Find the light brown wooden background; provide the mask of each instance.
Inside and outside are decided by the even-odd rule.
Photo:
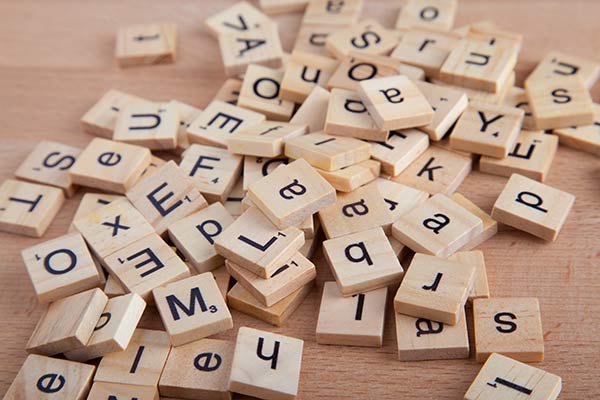
[[[176,99],[202,107],[206,106],[224,79],[217,43],[203,28],[204,18],[234,2],[220,0],[66,1],[0,0],[0,179],[8,178],[41,137],[83,146],[92,138],[80,130],[78,119],[107,89],[114,88],[156,100]],[[504,226],[499,234],[481,247],[485,253],[492,296],[534,296],[540,299],[546,347],[546,361],[536,365],[563,377],[564,385],[561,399],[600,399],[600,160],[590,155],[560,147],[546,183],[577,195],[576,203],[556,243],[547,243]],[[234,340],[238,326],[245,325],[271,330],[305,339],[305,343],[300,390],[302,399],[331,398],[389,399],[460,399],[481,366],[472,360],[436,361],[406,363],[396,360],[396,342],[392,311],[388,311],[383,348],[375,349],[316,345],[315,330],[322,281],[333,278],[318,252],[319,286],[282,329],[278,329],[234,311],[235,329],[219,336]],[[556,49],[600,60],[600,2],[593,0],[461,0],[456,25],[491,18],[504,29],[524,33],[525,42],[517,70],[519,84],[547,51]],[[0,233],[0,393],[4,393],[27,355],[23,348],[41,313],[21,260],[20,249],[65,233],[81,195],[68,201],[43,239],[31,239]],[[171,20],[178,24],[178,60],[173,65],[119,69],[114,62],[115,35],[118,25]],[[489,212],[507,179],[473,172],[458,189]],[[387,27],[393,26],[400,1],[367,1],[363,15],[376,17]],[[278,17],[284,49],[290,50],[300,22],[300,13]],[[161,321],[152,312],[143,320],[143,326],[161,329]],[[600,84],[593,91],[596,101],[600,101]]]

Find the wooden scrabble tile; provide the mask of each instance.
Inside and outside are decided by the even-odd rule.
[[[104,382],[134,385],[151,386],[156,387],[162,372],[171,348],[167,332],[162,331],[143,329],[135,329],[135,331],[129,345],[124,351],[107,354],[102,359],[99,364],[94,378],[94,382]]]
[[[510,90],[514,87],[515,83],[516,75],[513,70],[510,74],[508,79],[504,85],[496,93],[450,84],[437,79],[433,79],[432,83],[466,93],[470,101],[474,101],[502,105]]]
[[[525,362],[544,361],[544,339],[541,320],[539,303],[536,298],[490,298],[488,299],[474,299],[473,304],[474,330],[477,362],[483,362],[493,353],[498,353]]]
[[[337,69],[338,61],[329,57],[314,54],[300,51],[294,51],[291,56],[281,83],[280,95],[282,99],[298,103],[302,103],[310,93],[315,86],[325,87],[331,75]]]
[[[254,296],[258,300],[266,306],[269,307],[274,305],[316,278],[316,269],[314,264],[310,260],[298,253],[297,253],[283,264],[267,279],[262,278],[243,268],[230,261],[225,262],[227,270],[233,278]]]
[[[99,273],[80,233],[72,233],[33,246],[22,250],[22,255],[25,266],[33,285],[39,303],[48,303],[101,285]]]
[[[44,233],[64,203],[65,198],[62,190],[54,187],[19,181],[11,179],[7,179],[0,186],[0,231],[35,237],[41,237]]]
[[[489,357],[466,393],[464,399],[469,400],[485,399],[496,400],[517,400],[525,397],[538,400],[556,400],[562,388],[562,381],[560,377],[517,361],[499,354],[494,353]]]
[[[542,132],[535,132],[522,130],[506,158],[499,159],[486,156],[482,156],[479,163],[479,171],[502,176],[510,177],[512,173],[517,173],[542,182],[544,181],[547,175],[558,147],[559,139],[556,135],[549,135]]]
[[[441,140],[455,123],[467,107],[469,103],[468,98],[465,92],[446,87],[425,82],[416,82],[416,85],[423,94],[434,110],[434,118],[430,124],[417,128],[429,134],[430,140],[437,141]]]
[[[423,254],[416,253],[403,279],[394,299],[394,308],[397,313],[415,317],[424,318],[454,326],[458,323],[461,316],[464,312],[464,306],[473,283],[474,275],[474,265],[462,264]]]
[[[426,125],[433,121],[434,112],[431,106],[415,84],[406,76],[400,75],[380,78],[360,82],[358,92],[372,117],[380,129],[397,130]]]
[[[292,52],[298,51],[323,56],[330,57],[331,55],[325,46],[327,37],[332,34],[340,30],[344,29],[344,26],[324,25],[302,24],[296,36]]]
[[[232,328],[233,324],[232,318],[214,278],[213,273],[207,272],[202,274],[193,276],[164,286],[155,288],[153,292],[155,303],[173,346],[180,346]]]
[[[472,168],[473,161],[471,156],[460,154],[456,152],[447,150],[437,146],[430,146],[421,156],[410,165],[400,174],[391,180],[425,191],[431,194],[441,193],[450,194],[454,192],[470,172]]]
[[[227,303],[230,308],[276,326],[282,326],[284,323],[302,303],[312,290],[314,283],[310,282],[270,307],[265,306],[240,284],[236,283],[233,287],[227,294]]]
[[[404,271],[382,228],[378,227],[373,229],[363,231],[323,241],[323,252],[335,278],[342,295],[347,297],[358,293],[376,289],[400,282]]]
[[[230,135],[234,133],[251,127],[265,121],[265,116],[261,114],[218,100],[213,100],[191,124],[188,129],[188,136],[190,143],[196,143],[225,148],[227,147],[227,140]]]
[[[218,37],[220,51],[225,73],[229,77],[236,77],[242,74],[246,73],[247,68],[251,65],[261,65],[265,67],[278,68],[282,66],[283,51],[281,45],[277,25],[272,23],[263,23],[251,30],[238,30],[220,33]]]
[[[303,158],[310,164],[315,167],[328,171],[334,171],[370,158],[370,145],[366,142],[354,138],[334,136],[326,134],[322,132],[309,133],[309,134],[290,139],[286,141],[285,150],[285,156],[295,159]]]
[[[540,130],[545,130],[593,124],[595,120],[595,111],[590,94],[580,77],[570,77],[531,81],[526,81],[526,93],[536,128]]]
[[[489,298],[490,296],[486,270],[484,256],[483,252],[480,250],[475,250],[473,251],[461,251],[454,254],[448,258],[448,260],[464,264],[469,264],[475,266],[475,272],[473,286],[469,294],[468,301],[471,302],[475,299],[480,298]]]
[[[129,343],[146,307],[146,303],[138,294],[132,293],[110,298],[96,324],[92,335],[85,346],[69,351],[64,354],[67,359],[83,362],[100,357],[106,354],[125,350]]]
[[[474,203],[463,195],[459,193],[453,193],[451,196],[452,200],[465,209],[482,220],[483,224],[483,231],[474,237],[460,249],[464,251],[470,250],[478,246],[495,235],[498,230],[498,223],[490,215],[485,212]]]
[[[515,51],[520,51],[522,49],[523,41],[523,34],[506,31],[502,31],[495,28],[493,29],[481,29],[477,27],[471,27],[465,38],[489,42],[488,45],[504,47],[513,47]]]
[[[297,395],[299,382],[303,348],[304,341],[295,338],[241,326],[238,332],[229,383],[229,391],[252,396],[270,399],[295,399]]]
[[[595,116],[595,122],[593,124],[584,126],[574,126],[567,128],[560,128],[553,131],[560,139],[560,144],[587,152],[596,155],[600,155],[600,104],[594,104]]]
[[[236,218],[242,214],[244,210],[242,201],[246,195],[246,192],[243,188],[243,177],[239,177],[236,183],[231,191],[228,196],[224,204],[225,209],[230,213],[232,217]]]
[[[440,70],[444,62],[450,53],[460,40],[460,36],[454,33],[437,31],[422,29],[416,29],[405,33],[397,46],[392,53],[391,57],[409,65],[415,66],[424,70],[425,74],[428,78],[437,78]]]
[[[163,23],[158,24],[137,25],[124,27],[119,28],[117,35],[116,50],[116,56],[119,66],[124,67],[129,66],[168,63],[175,62],[177,35],[177,28],[175,23]]]
[[[198,341],[181,346],[172,348],[159,381],[159,389],[162,396],[170,396],[180,398],[198,398],[231,400],[231,393],[227,390],[234,350],[234,343],[229,341],[212,339],[203,339]]]
[[[342,2],[332,2],[328,0],[310,0],[306,8],[302,21],[302,26],[313,25],[351,26],[357,22],[363,6],[363,0],[346,0]]]
[[[159,394],[156,387],[124,384],[101,382],[95,382],[92,387],[86,400],[104,400],[108,399],[131,398],[139,400],[159,400]]]
[[[180,169],[186,173],[192,180],[196,188],[206,199],[209,203],[213,203],[217,201],[225,202],[234,185],[241,174],[243,157],[238,155],[232,154],[225,149],[202,145],[192,144],[185,153],[179,165]]]
[[[152,155],[150,163],[144,170],[142,174],[138,180],[136,181],[135,185],[137,185],[143,180],[151,176],[154,172],[167,163],[167,161],[153,155]]]
[[[372,158],[381,162],[383,171],[392,176],[397,176],[423,154],[429,148],[429,139],[427,134],[415,129],[408,129],[400,131],[391,131],[387,141],[377,142],[371,143],[371,148]]]
[[[440,80],[452,84],[489,92],[499,92],[509,79],[517,60],[518,49],[514,46],[509,47],[491,44],[487,41],[467,38],[460,40],[446,59],[440,70],[439,76]]]
[[[177,147],[177,141],[181,122],[178,107],[169,103],[137,103],[133,102],[124,106],[120,112],[115,127],[113,137],[113,141],[128,143],[146,147],[152,150],[171,150]]]
[[[229,152],[236,154],[240,154],[258,157],[276,157],[282,155],[284,151],[284,144],[287,139],[303,135],[307,132],[307,124],[297,125],[287,123],[271,121],[265,121],[263,122],[238,132],[230,136],[227,140],[227,148]]]
[[[68,172],[83,149],[56,142],[43,140],[38,143],[27,157],[19,166],[15,172],[15,176],[20,179],[36,183],[45,184],[63,189],[65,195],[69,197],[74,194],[77,188],[72,182]]]
[[[240,1],[218,13],[212,15],[205,19],[205,26],[211,35],[217,38],[222,34],[225,33],[249,32],[265,24],[272,24],[271,20],[266,15],[246,1]]]
[[[294,103],[289,100],[283,100],[280,95],[281,83],[283,79],[283,72],[270,68],[259,65],[250,65],[246,71],[237,104],[238,106],[264,114],[269,120],[284,121],[289,121],[294,109]]]
[[[137,181],[151,161],[151,152],[146,148],[129,144],[116,142],[100,138],[94,138],[79,156],[69,171],[73,183],[98,189],[124,194]]]
[[[309,0],[260,0],[259,3],[261,8],[265,13],[269,15],[287,13],[291,13],[300,11],[304,11]]]
[[[341,169],[336,171],[327,171],[316,169],[318,173],[338,191],[345,192],[350,192],[374,180],[379,176],[381,168],[381,163],[374,160],[366,160],[361,162]]]
[[[397,219],[392,227],[392,235],[414,251],[433,255],[445,258],[451,255],[462,247],[483,231],[483,223],[481,219],[458,204],[444,194],[437,194]]]
[[[218,100],[235,106],[237,103],[242,85],[242,81],[238,79],[228,78],[223,84],[212,99],[214,101]]]
[[[371,185],[367,185],[348,193],[338,193],[336,202],[332,205],[320,210],[318,214],[325,234],[328,239],[334,238],[366,230],[377,227],[381,227],[388,235],[391,231],[392,215],[382,196],[377,188]]]
[[[396,35],[385,28],[375,20],[371,18],[329,35],[326,39],[326,49],[340,61],[351,52],[355,52],[372,55],[385,55],[389,54],[398,42]]]
[[[299,107],[289,122],[294,125],[307,125],[307,132],[316,132],[321,131],[324,129],[326,114],[321,111],[327,109],[330,98],[330,93],[319,86],[315,86],[304,102]]]
[[[223,264],[223,258],[217,254],[214,248],[215,238],[219,236],[234,220],[234,219],[221,203],[217,202],[207,207],[176,222],[170,225],[168,229],[170,239],[176,245],[178,250],[184,255],[186,260],[191,263],[197,272],[201,273],[213,270]]]
[[[515,173],[511,175],[507,183],[494,205],[491,216],[498,221],[546,240],[554,241],[558,235],[568,215],[575,200],[575,196],[560,190]]]
[[[207,206],[207,202],[197,189],[194,181],[188,177],[186,172],[179,168],[174,161],[170,161],[153,172],[150,176],[127,191],[126,195],[130,201],[154,228],[158,234],[163,234],[171,224]]]
[[[108,299],[127,294],[126,293],[126,292],[121,285],[110,273],[106,279],[106,283],[104,289],[105,294],[109,297],[110,298]]]
[[[394,221],[414,208],[424,202],[429,198],[429,194],[423,191],[406,186],[390,180],[379,178],[372,185],[376,185],[385,202],[388,207]]]
[[[370,115],[366,107],[357,92],[343,89],[332,89],[326,116],[324,129],[325,133],[332,135],[352,137],[367,140],[384,142],[388,137],[388,131],[380,129]]]
[[[4,400],[32,399],[31,400],[58,398],[81,400],[88,399],[87,395],[90,388],[96,366],[32,354],[28,356],[11,385],[4,396]]]
[[[451,359],[462,359],[469,358],[469,342],[465,312],[461,310],[456,325],[449,325],[424,318],[416,318],[411,316],[395,313],[396,333],[398,351],[398,360],[405,361],[436,360]]]
[[[86,344],[93,333],[94,328],[109,298],[100,289],[96,288],[51,302],[38,322],[25,348],[27,352],[31,353],[51,356],[81,347]]]
[[[268,158],[249,156],[244,156],[243,181],[243,188],[246,192],[249,186],[254,183],[261,180],[270,174],[282,165],[286,165],[290,160],[286,157],[282,156],[273,158]]]
[[[402,68],[407,67],[399,61],[386,56],[379,56],[375,55],[358,53],[353,51],[341,60],[336,70],[334,71],[327,84],[327,88],[331,89],[336,88],[356,91],[360,82],[366,80],[382,77],[397,75],[403,73]]]
[[[293,226],[279,231],[257,207],[251,207],[228,227],[215,241],[215,249],[219,254],[237,264],[266,279],[295,254],[304,243],[303,232]]]
[[[516,108],[476,102],[471,102],[457,122],[450,137],[450,146],[456,150],[483,155],[500,159],[506,157],[513,146],[521,129],[524,111]]]
[[[396,21],[395,28],[413,28],[418,27],[446,31],[450,30],[453,26],[458,4],[458,0],[409,0],[404,3]]]
[[[82,235],[91,249],[93,253],[101,259],[130,244],[142,238],[155,232],[153,228],[146,220],[140,212],[125,198],[120,198],[100,207],[81,218],[74,221],[75,227]]]
[[[116,251],[104,259],[104,265],[119,282],[127,292],[137,293],[148,303],[151,299],[151,293],[154,288],[188,277],[191,273],[186,265],[169,246],[157,234],[151,234]]]
[[[290,164],[282,166],[264,178],[249,185],[248,190],[248,197],[269,219],[275,225],[281,229],[298,225],[318,211],[334,203],[336,198],[335,189],[322,177],[303,159],[298,159]]]
[[[587,89],[591,89],[600,76],[600,63],[591,60],[557,51],[551,51],[544,57],[530,75],[528,76],[527,81],[541,81],[550,80],[554,78],[560,78],[574,76],[580,77]]]
[[[320,226],[318,224],[318,218],[315,224],[315,219],[313,215],[310,215],[297,225],[295,226],[303,232],[305,239],[310,239],[314,237],[316,232]],[[250,198],[247,196],[242,199],[242,207],[244,211],[251,207],[255,207],[255,205]]]
[[[509,106],[522,109],[525,112],[522,126],[524,130],[535,130],[535,121],[533,118],[527,97],[524,89],[514,86],[507,91],[506,95],[502,101],[502,105]]]
[[[316,341],[320,344],[342,345],[349,346],[382,347],[382,345],[388,287],[384,287],[363,293],[358,293],[350,297],[344,297],[335,282],[324,282],[323,291],[316,330]]]

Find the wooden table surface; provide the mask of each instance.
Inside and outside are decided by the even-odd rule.
[[[221,0],[68,1],[0,0],[0,179],[9,178],[38,140],[45,138],[83,146],[92,139],[79,126],[79,118],[107,89],[114,88],[154,100],[176,99],[204,108],[225,79],[216,42],[203,28],[204,18],[234,2]],[[502,225],[499,234],[481,246],[486,259],[492,297],[534,296],[540,299],[547,360],[535,365],[563,377],[562,399],[600,399],[600,159],[560,146],[546,183],[576,195],[576,202],[556,243],[547,243]],[[233,311],[236,328],[218,336],[234,340],[238,326],[247,325],[305,339],[300,393],[302,399],[331,398],[390,399],[460,399],[482,365],[471,360],[411,362],[398,362],[392,308],[388,310],[383,347],[375,349],[316,345],[315,332],[322,281],[333,279],[319,251],[316,257],[319,270],[318,287],[281,329]],[[600,2],[580,0],[461,0],[456,26],[482,19],[494,20],[503,29],[524,33],[525,41],[517,69],[519,84],[548,50],[561,50],[600,61]],[[27,355],[23,349],[41,313],[20,256],[20,249],[65,233],[83,191],[66,204],[41,240],[0,233],[0,394],[5,392]],[[178,24],[178,60],[170,65],[118,69],[114,59],[115,34],[119,25],[170,20]],[[507,179],[473,172],[458,189],[489,212]],[[362,16],[373,16],[390,28],[394,24],[399,1],[367,1]],[[278,16],[284,49],[290,51],[300,23],[300,13]],[[142,326],[163,329],[154,311],[143,318]],[[596,101],[600,101],[600,84],[592,90]]]

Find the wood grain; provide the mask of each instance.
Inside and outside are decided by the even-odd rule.
[[[0,0],[0,89],[0,140],[0,180],[8,178],[40,139],[56,140],[82,147],[92,139],[80,130],[79,118],[107,89],[114,88],[155,100],[176,99],[204,108],[225,79],[216,42],[203,27],[204,18],[234,2],[230,0],[116,1],[91,2],[60,0],[49,2],[30,0],[14,1]],[[560,399],[591,399],[600,397],[597,379],[600,356],[600,286],[597,270],[600,265],[600,163],[597,157],[560,146],[546,183],[577,196],[572,212],[556,242],[549,243],[502,225],[499,234],[480,247],[484,251],[492,297],[532,296],[540,299],[547,360],[535,365],[562,377],[565,385]],[[235,328],[216,338],[234,340],[238,327],[247,325],[305,339],[300,392],[302,399],[331,398],[392,399],[461,399],[480,367],[474,360],[398,362],[393,315],[389,306],[382,349],[373,349],[316,345],[315,334],[322,281],[333,279],[319,251],[316,256],[318,286],[292,317],[280,329],[233,311]],[[548,50],[559,50],[599,60],[600,36],[600,2],[589,0],[505,0],[501,1],[461,0],[456,25],[491,18],[504,29],[523,33],[526,41],[516,70],[519,84]],[[81,197],[81,192],[67,202],[42,240],[0,233],[0,320],[0,393],[4,394],[26,357],[24,346],[42,312],[20,257],[20,249],[65,233]],[[178,57],[175,64],[119,69],[114,59],[115,36],[119,25],[173,20],[179,26]],[[488,213],[507,179],[473,171],[458,189]],[[368,1],[362,16],[376,17],[385,27],[394,26],[399,1]],[[300,23],[300,13],[278,16],[284,50],[290,50]],[[151,311],[143,318],[142,327],[163,329],[156,311]],[[600,101],[600,84],[592,92],[596,101]]]

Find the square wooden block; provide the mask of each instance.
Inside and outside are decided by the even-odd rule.
[[[549,135],[542,132],[535,132],[522,130],[518,136],[510,152],[508,153],[506,158],[501,159],[484,156],[480,158],[479,169],[482,172],[508,177],[514,173],[518,173],[541,182],[545,180],[550,168],[558,147],[559,139],[556,135]]]
[[[468,105],[468,98],[465,92],[447,87],[432,84],[425,82],[416,82],[416,85],[426,98],[432,107],[435,113],[432,122],[425,126],[419,127],[418,129],[429,134],[430,140],[437,141],[442,139],[466,109]]]
[[[332,3],[327,0],[310,0],[307,6],[302,21],[303,26],[317,25],[321,24],[325,25],[340,26],[349,26],[356,23],[363,7],[363,0],[346,0],[342,2]]]
[[[471,156],[448,150],[438,146],[430,146],[422,155],[397,176],[391,179],[395,181],[420,190],[433,194],[439,193],[450,194],[454,192],[470,172],[472,168],[473,161]]]
[[[409,187],[393,181],[380,178],[379,177],[373,185],[376,185],[378,189],[389,209],[394,221],[414,208],[424,202],[429,198],[429,194],[420,190]]]
[[[102,193],[84,193],[80,201],[79,205],[72,219],[72,221],[68,231],[71,232],[75,230],[74,221],[82,218],[103,206],[108,204],[113,201],[117,199],[123,199],[126,197],[119,195],[114,195]]]
[[[158,234],[151,234],[120,249],[104,258],[104,265],[123,287],[127,292],[138,293],[147,303],[152,298],[151,293],[154,288],[188,277],[190,272],[187,266]]]
[[[38,183],[45,184],[63,189],[65,195],[69,197],[73,195],[77,188],[72,182],[68,172],[83,149],[56,142],[48,141],[40,141],[34,148],[24,161],[21,163],[15,172],[15,176],[20,179]]]
[[[260,0],[259,3],[261,8],[265,13],[270,15],[286,13],[297,12],[302,12],[305,8],[309,1],[310,0]]]
[[[187,129],[191,124],[202,112],[202,110],[194,106],[175,100],[171,100],[167,105],[167,107],[177,110],[180,122],[177,131],[177,151],[181,152],[188,148],[190,144],[188,138]]]
[[[231,394],[228,390],[228,384],[234,352],[234,343],[229,341],[212,339],[203,339],[198,341],[181,346],[172,348],[159,381],[159,388],[161,395],[180,398],[203,398],[219,400],[231,400]]]
[[[544,342],[539,303],[537,298],[490,298],[488,299],[477,299],[473,301],[473,310],[476,356],[477,361],[484,362],[493,353],[498,353],[525,362],[544,361]]]
[[[171,150],[176,148],[180,125],[180,119],[179,110],[175,105],[168,103],[130,103],[124,107],[119,114],[114,131],[113,140],[119,142],[123,142],[146,147],[152,150]]]
[[[124,67],[136,65],[142,65],[168,63],[175,62],[177,35],[177,28],[175,23],[164,23],[159,24],[136,25],[119,28],[117,35],[116,52],[116,56],[119,66]]]
[[[398,43],[397,37],[390,31],[385,28],[378,22],[371,18],[334,33],[328,36],[326,40],[326,49],[338,59],[342,59],[351,52],[373,55],[388,55]]]
[[[325,133],[332,135],[353,137],[359,139],[374,141],[386,141],[389,132],[386,130],[381,130],[372,118],[363,102],[355,91],[334,88],[331,92],[324,129]]]
[[[268,307],[272,306],[299,289],[303,287],[316,278],[317,273],[315,266],[309,259],[298,253],[297,253],[282,265],[267,279],[262,278],[228,260],[225,263],[227,270],[231,276],[257,299]]]
[[[303,23],[297,33],[292,52],[301,52],[330,57],[331,55],[326,48],[326,40],[328,36],[340,30],[344,29],[344,26],[340,26],[320,24],[316,24],[304,25]],[[310,1],[309,3],[314,3],[314,1]]]
[[[280,94],[282,99],[298,103],[302,103],[307,97],[315,86],[325,87],[331,75],[336,69],[338,65],[338,61],[332,58],[305,52],[295,50],[291,56],[281,83],[281,89]]]
[[[483,224],[483,228],[482,232],[474,237],[466,244],[460,250],[467,251],[473,249],[492,237],[498,232],[498,223],[490,215],[485,212],[474,203],[463,195],[459,193],[454,193],[451,197],[453,201],[464,208],[468,211],[482,220]]]
[[[92,335],[97,322],[107,303],[108,299],[101,289],[95,288],[56,301],[50,304],[38,322],[25,348],[27,352],[31,353],[51,356],[84,346]]]
[[[141,175],[134,185],[137,185],[142,181],[149,177],[156,171],[167,163],[167,161],[153,155],[152,155],[151,159],[150,164],[146,167]]]
[[[503,104],[504,100],[507,96],[510,90],[515,86],[516,73],[512,71],[505,83],[499,88],[497,92],[492,92],[466,87],[455,84],[448,83],[438,79],[433,79],[432,82],[437,85],[445,87],[464,92],[468,97],[470,101],[475,101],[499,105]]]
[[[518,174],[513,174],[497,199],[492,210],[492,217],[498,221],[546,240],[554,241],[563,226],[575,200],[575,196],[568,193],[528,178]]]
[[[95,137],[85,148],[69,171],[73,183],[80,185],[122,194],[135,184],[151,161],[151,152],[146,148],[129,144],[116,142]]]
[[[92,335],[85,346],[80,348],[69,351],[64,354],[67,359],[78,361],[86,361],[100,357],[106,354],[125,350],[129,343],[146,307],[146,303],[138,294],[133,293],[117,296],[109,299],[95,327]]]
[[[575,76],[581,78],[587,88],[591,89],[600,76],[600,63],[592,60],[557,51],[550,51],[539,63],[528,77],[526,81],[543,81],[550,80],[554,78],[559,78]]]
[[[458,263],[423,254],[416,253],[403,279],[394,299],[394,309],[398,313],[420,318],[424,318],[454,326],[458,323],[474,281],[475,266],[471,265]]]
[[[299,382],[303,348],[304,342],[299,339],[245,327],[241,327],[238,333],[229,383],[229,391],[267,399],[295,399],[297,395]]]
[[[386,56],[380,56],[352,51],[340,61],[338,66],[327,83],[327,88],[331,90],[335,88],[356,91],[360,82],[366,80],[395,75],[401,73],[409,75],[405,69],[409,66],[403,64],[399,61]]]
[[[415,129],[409,129],[400,131],[391,131],[388,140],[377,143],[371,143],[371,148],[372,158],[381,162],[383,171],[391,176],[397,176],[425,152],[429,146],[429,140],[428,135]]]
[[[328,239],[335,238],[349,234],[371,229],[371,228],[382,227],[386,234],[391,233],[391,225],[393,221],[392,215],[377,187],[371,185],[367,185],[348,193],[338,193],[336,202],[332,205],[320,210],[318,214],[325,234]]]
[[[278,228],[282,229],[292,226],[297,226],[320,210],[333,204],[336,199],[335,189],[303,159],[298,159],[290,164],[280,167],[266,177],[248,186],[248,197]]]
[[[96,366],[37,355],[29,355],[22,366],[14,380],[3,397],[4,400],[18,400],[23,399],[40,400],[52,398],[60,398],[78,400],[85,400],[91,385]]]
[[[153,227],[158,234],[163,234],[171,224],[207,206],[207,202],[197,189],[194,182],[187,175],[174,161],[170,161],[155,171],[147,178],[127,191],[126,195],[131,202]]]
[[[535,121],[528,102],[526,94],[525,89],[519,87],[513,86],[508,91],[504,97],[501,103],[502,105],[509,106],[522,109],[525,112],[522,126],[523,130],[535,130]]]
[[[291,227],[281,230],[277,229],[262,212],[255,207],[251,207],[228,227],[215,241],[215,249],[219,254],[265,279],[269,278],[283,263],[291,258],[304,244],[304,236],[301,230],[295,227]]]
[[[393,76],[368,80],[360,83],[358,93],[379,128],[389,130],[398,130],[426,125],[432,122],[434,114],[432,107],[413,81],[408,77],[401,75]]]
[[[526,94],[537,130],[545,130],[589,125],[595,123],[595,112],[591,96],[583,81],[578,77],[526,81]]]
[[[353,138],[328,135],[323,132],[314,132],[309,134],[290,139],[285,143],[285,156],[295,159],[303,158],[310,164],[315,167],[328,171],[333,171],[365,160],[370,158],[370,145],[366,142]]]
[[[450,137],[450,146],[456,150],[502,159],[506,157],[513,146],[521,129],[525,111],[516,108],[476,102],[471,102],[456,124]]]
[[[80,233],[72,233],[32,246],[21,251],[26,270],[32,282],[39,303],[48,303],[101,285],[101,281],[99,273]]]
[[[449,257],[448,260],[464,264],[473,265],[475,269],[475,273],[473,286],[469,294],[468,301],[471,302],[478,298],[489,298],[490,296],[489,288],[486,269],[484,255],[481,250],[476,250],[472,251],[464,251],[458,252]]]
[[[244,156],[243,179],[243,190],[247,191],[250,185],[263,179],[281,166],[289,163],[289,159],[284,156],[269,158],[249,156]]]
[[[228,138],[227,143],[227,148],[230,153],[241,154],[259,157],[276,157],[283,154],[285,141],[291,138],[303,135],[307,132],[307,124],[298,125],[272,121],[266,121],[259,124],[235,133]]]
[[[196,143],[224,148],[227,148],[227,141],[230,136],[235,133],[247,129],[265,121],[266,117],[262,114],[249,110],[218,100],[213,100],[203,111],[190,125],[187,130],[190,143]]]
[[[307,132],[316,132],[324,130],[326,114],[321,111],[327,109],[330,96],[330,92],[318,86],[316,86],[301,105],[297,109],[290,121],[291,124],[298,125],[307,125]]]
[[[124,351],[107,354],[102,358],[98,367],[94,378],[94,382],[104,382],[148,386],[157,386],[162,372],[171,348],[168,335],[165,331],[142,329],[136,329],[128,346]]]
[[[395,315],[396,329],[396,334],[398,349],[398,359],[402,361],[410,361],[456,359],[462,359],[469,358],[469,342],[465,312],[461,311],[457,324],[453,326],[434,321],[424,318],[417,318],[396,313]]]
[[[525,398],[540,400],[557,400],[562,387],[562,379],[558,376],[498,354],[492,354],[481,369],[465,395],[464,400],[476,400],[485,398],[491,400],[519,400]]]
[[[371,160],[366,160],[361,162],[341,169],[336,171],[327,171],[316,169],[318,173],[338,191],[345,192],[350,192],[376,179],[380,174],[381,168],[381,164],[379,161]]]
[[[195,186],[210,203],[218,201],[225,202],[234,185],[241,174],[243,157],[239,155],[229,153],[227,150],[210,146],[192,144],[185,153],[179,165],[180,169],[189,176]]]
[[[595,121],[592,125],[578,126],[580,127],[574,126],[567,128],[554,129],[553,133],[559,136],[560,144],[600,156],[600,104],[594,103],[595,117]]]
[[[335,278],[342,295],[347,296],[399,283],[404,271],[382,228],[379,227],[327,240],[323,242],[323,252]]]
[[[289,121],[294,109],[294,102],[289,100],[282,100],[280,92],[284,72],[279,70],[258,65],[249,65],[245,73],[243,82],[237,104],[238,106],[264,114],[269,120],[282,121]]]
[[[392,235],[414,251],[446,258],[467,244],[483,231],[483,222],[478,216],[474,215],[445,195],[437,194],[397,219],[392,226]]]
[[[216,38],[223,33],[245,32],[254,30],[262,25],[271,23],[269,17],[249,3],[245,1],[240,1],[221,11],[212,15],[204,20],[204,25],[211,35]]]
[[[226,330],[233,327],[233,322],[229,311],[222,296],[212,273],[209,272],[193,276],[164,286],[155,288],[153,292],[155,303],[173,345],[177,346],[201,339]]]
[[[86,400],[100,400],[126,398],[133,398],[139,400],[159,400],[159,394],[156,387],[135,385],[113,383],[101,382],[95,382],[92,387]]]
[[[62,190],[54,187],[19,181],[11,179],[7,179],[0,186],[0,231],[16,234],[34,237],[41,237],[47,229],[64,203],[65,197]]]
[[[381,347],[382,345],[388,287],[384,287],[363,293],[358,293],[350,297],[344,297],[335,282],[324,282],[323,291],[316,330],[316,339],[318,344],[325,344],[351,346]]]
[[[413,28],[418,27],[444,31],[450,30],[453,26],[458,4],[458,0],[408,0],[403,5],[395,25],[396,28]]]

